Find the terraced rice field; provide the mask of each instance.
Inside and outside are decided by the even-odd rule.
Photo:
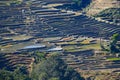
[[[10,53],[1,53],[0,56],[0,65],[1,63],[0,68],[4,68],[3,67],[9,70],[13,70],[17,68],[17,66],[23,66],[23,65],[27,67],[27,68],[29,71],[32,67],[33,61],[34,63],[34,58],[30,57],[26,55],[20,54],[22,55]]]
[[[82,13],[78,14],[76,12],[72,11],[68,11],[54,8],[53,6],[57,6],[53,4],[70,4],[72,0],[40,0],[42,1],[36,0],[32,0],[31,5],[27,6],[23,5],[14,7],[13,6],[7,7],[9,6],[0,6],[0,20],[1,18],[0,25],[1,28],[0,33],[0,41],[1,39],[0,45],[0,49],[2,50],[4,49],[9,52],[9,50],[14,51],[18,50],[24,47],[25,46],[33,45],[34,43],[33,39],[40,38],[44,38],[43,41],[48,42],[47,45],[49,45],[48,43],[53,41],[53,44],[53,45],[62,46],[65,52],[63,53],[65,54],[60,57],[67,62],[67,64],[74,68],[74,69],[79,71],[83,70],[84,71],[93,70],[97,71],[101,70],[103,71],[105,70],[117,68],[117,69],[114,70],[119,70],[120,63],[109,61],[105,61],[108,56],[96,57],[92,56],[94,55],[93,49],[101,49],[99,45],[99,40],[97,43],[93,44],[89,43],[91,40],[82,39],[81,37],[68,41],[63,41],[56,43],[54,41],[59,41],[64,37],[73,35],[84,36],[95,38],[99,38],[100,37],[109,39],[108,38],[115,33],[120,33],[120,26],[118,25],[110,24],[98,21],[83,14]],[[16,55],[16,58],[12,58],[12,54],[8,54],[7,58],[2,61],[4,57],[4,55],[0,55],[0,65],[1,63],[5,66],[7,65],[2,63],[6,61],[6,60],[10,60],[10,62],[7,61],[8,62],[8,66],[14,66],[10,68],[12,68],[16,67],[16,60],[18,64],[25,64],[29,63],[29,58],[25,59],[26,57]],[[8,38],[9,36],[10,40],[6,41],[2,39],[4,38]],[[27,60],[24,62],[20,62],[22,58],[23,59]],[[23,37],[25,37],[25,40],[28,39],[26,42]],[[26,35],[24,36],[20,36],[22,35]],[[31,39],[30,41],[29,38]]]
[[[39,1],[37,0],[35,1],[33,0],[32,4],[30,5],[30,9],[29,9],[26,7],[20,9],[19,12],[17,9],[15,13],[12,12],[15,10],[9,10],[10,14],[5,13],[4,15],[9,17],[6,17],[7,22],[5,25],[5,18],[3,21],[4,23],[0,22],[1,24],[2,25],[7,27],[14,31],[15,34],[19,33],[20,35],[22,30],[22,34],[26,34],[32,36],[40,36],[44,37],[51,36],[57,36],[74,35],[82,35],[95,37],[99,37],[100,35],[100,33],[105,36],[102,36],[108,38],[110,36],[115,33],[119,33],[120,31],[120,26],[115,25],[102,22],[96,21],[98,20],[93,19],[81,14],[80,15],[76,15],[76,13],[72,11],[68,11],[52,8],[54,7],[48,6],[51,4],[55,6],[54,4],[58,3],[61,4],[65,4],[70,2],[69,0],[65,0],[59,1],[60,0],[55,1],[55,0],[50,1],[46,0]],[[11,27],[19,25],[17,26],[20,26],[18,28],[14,29]],[[14,20],[15,22],[15,24],[11,24],[11,21],[9,20]],[[7,11],[4,9],[0,10],[3,11]],[[20,18],[21,15],[24,18]],[[9,9],[13,9],[12,7]],[[13,16],[11,15],[16,14]],[[6,6],[5,8],[7,8]],[[27,19],[27,23],[26,21]]]
[[[108,36],[106,37],[110,36],[115,33],[119,33],[120,31],[120,27],[112,24],[113,25],[97,21],[93,19],[87,17],[83,15],[75,16],[75,13],[73,12],[66,12],[68,11],[62,12],[62,10],[56,9],[52,9],[54,8],[50,9],[38,10],[39,11],[35,10],[38,11],[34,13],[36,14],[37,12],[37,15],[46,26],[48,26],[49,29],[50,27],[54,30],[51,31],[49,30],[48,34],[55,35],[53,34],[66,35],[70,35],[74,34],[81,35],[85,35],[89,36],[98,37],[99,35],[99,33],[103,33],[105,35],[104,37]],[[43,13],[43,15],[41,11],[45,11]],[[48,0],[47,3],[49,3],[50,4]],[[53,3],[55,2],[53,1],[52,1]]]

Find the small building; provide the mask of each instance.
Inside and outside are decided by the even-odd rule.
[[[48,49],[47,52],[59,52],[63,51],[63,48],[59,47],[55,47],[55,48]]]

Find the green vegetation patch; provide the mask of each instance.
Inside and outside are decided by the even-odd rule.
[[[9,5],[13,4],[16,4],[17,5],[21,4],[23,0],[6,0],[8,1],[4,0],[6,1],[0,1],[0,6],[5,5],[11,6]]]
[[[109,58],[106,60],[113,61],[119,61],[120,59],[120,58]]]
[[[67,52],[74,52],[84,50],[94,49],[97,50],[101,49],[99,42],[95,43],[97,44],[90,44],[92,43],[88,44],[82,44],[80,43],[72,45],[73,44],[69,45],[63,46],[63,49]]]
[[[37,67],[33,69],[32,75],[32,79],[37,80],[83,80],[85,79],[81,77],[79,73],[78,73],[73,69],[67,66],[67,64],[65,64],[63,60],[58,57],[60,56],[52,56],[50,57],[45,60],[41,61],[41,63],[39,63],[35,66]]]
[[[99,49],[97,50],[101,49],[99,42],[98,44],[94,44],[84,45],[80,48],[84,49]]]
[[[14,41],[19,40],[26,40],[32,38],[32,36],[22,35],[16,35],[18,36],[14,36],[4,37],[6,39],[13,39]]]

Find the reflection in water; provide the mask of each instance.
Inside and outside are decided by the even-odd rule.
[[[35,44],[33,45],[27,46],[22,49],[26,49],[37,48],[41,48],[45,47],[45,45],[39,44]]]

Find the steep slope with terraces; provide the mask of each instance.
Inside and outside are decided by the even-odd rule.
[[[19,67],[17,66],[22,67],[22,66],[26,67],[27,71],[27,72],[31,72],[32,70],[32,65],[34,61],[34,58],[30,57],[27,55],[21,55],[13,53],[0,53],[0,62],[1,66],[0,64],[0,69],[3,69],[4,68],[11,71],[15,70],[17,68]]]
[[[3,17],[2,15],[1,18],[0,24],[4,26],[9,28],[8,29],[9,33],[6,34],[12,35],[21,34],[25,34],[38,37],[39,36],[43,36],[41,37],[48,36],[60,36],[76,34],[79,35],[85,35],[89,36],[98,37],[99,33],[99,31],[101,31],[105,32],[104,35],[106,37],[110,36],[115,33],[119,33],[120,27],[116,25],[112,24],[109,24],[97,21],[97,20],[87,17],[83,15],[76,15],[77,12],[73,11],[67,11],[63,9],[64,10],[58,9],[54,9],[56,8],[51,7],[51,5],[60,4],[64,4],[72,2],[73,1],[65,0],[43,0],[41,1],[37,0],[33,1],[35,0],[31,1],[31,4],[29,8],[25,6],[26,7],[20,8],[18,6],[19,10],[15,8],[17,16],[16,14],[15,16],[15,12],[13,8],[14,7],[8,7],[10,8],[5,7],[1,7],[1,14],[4,14],[5,17]],[[1,34],[2,37],[7,35],[5,34]],[[12,33],[9,31],[14,31],[14,33]],[[15,21],[15,23],[10,22],[12,21]],[[9,10],[9,15],[8,15],[7,11],[8,12]],[[6,16],[9,16],[7,17]]]

